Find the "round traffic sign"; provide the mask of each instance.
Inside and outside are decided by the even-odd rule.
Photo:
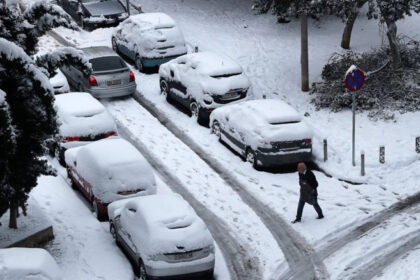
[[[346,75],[345,80],[345,84],[348,90],[351,91],[351,92],[360,90],[363,85],[365,80],[365,76],[363,72],[359,69],[354,69]]]

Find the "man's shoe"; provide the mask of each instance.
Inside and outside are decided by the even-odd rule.
[[[321,215],[316,218],[318,219],[323,219],[324,217],[325,216]]]
[[[294,224],[298,222],[301,222],[301,219],[296,219],[290,223]]]

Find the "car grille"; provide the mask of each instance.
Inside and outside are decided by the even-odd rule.
[[[186,251],[188,252],[172,253],[165,253],[164,255],[167,261],[170,262],[175,262],[191,260],[202,258],[204,253],[202,249],[196,249],[198,250]]]
[[[132,190],[122,191],[116,192],[120,195],[129,195],[134,194],[145,190],[143,189],[135,189],[137,190]]]
[[[223,95],[217,95],[213,96],[214,103],[215,102],[220,104],[224,104],[228,103],[245,98],[246,96],[247,90],[239,89],[234,89],[236,90],[232,90],[227,93]]]
[[[290,151],[297,150],[303,148],[310,148],[312,144],[307,144],[306,145],[305,140],[296,140],[292,141],[271,142],[272,147],[270,148],[259,148],[260,151],[265,152],[271,152],[286,151]]]

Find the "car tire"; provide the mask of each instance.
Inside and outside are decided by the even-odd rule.
[[[77,189],[76,182],[75,184],[73,177],[72,179],[71,173],[68,167],[66,169],[67,173],[67,176],[71,183],[72,190],[73,189]]]
[[[211,132],[217,137],[220,142],[221,140],[221,132],[220,123],[216,120],[212,122]]]
[[[196,119],[198,123],[200,123],[199,108],[200,108],[198,103],[194,100],[193,99],[190,103],[190,108],[191,116],[195,119]]]
[[[163,79],[160,80],[160,84],[161,94],[167,99],[165,100],[169,101],[171,100],[170,95],[170,89],[168,83]]]
[[[143,72],[144,68],[142,61],[141,62],[141,57],[138,55],[136,55],[135,60],[135,66],[138,70],[139,72]]]
[[[110,226],[110,231],[111,235],[116,242],[117,240],[117,239],[115,227],[111,221]]]
[[[117,54],[119,53],[118,48],[116,41],[116,40],[113,36],[111,40],[112,48]]]
[[[250,163],[256,170],[257,168],[257,161],[255,153],[252,149],[248,147],[246,150],[245,155],[245,161]]]
[[[100,221],[105,221],[105,219],[104,215],[99,212],[98,207],[98,203],[96,199],[94,198],[92,201],[92,206],[95,217]]]
[[[138,280],[148,280],[148,275],[147,275],[145,267],[143,261],[140,259],[138,263],[137,272]]]

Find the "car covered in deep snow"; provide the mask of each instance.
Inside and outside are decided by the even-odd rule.
[[[91,30],[100,27],[116,26],[122,21],[126,19],[128,16],[127,10],[120,0],[58,0],[58,2],[66,12],[72,16],[76,22],[86,29]]]
[[[92,72],[88,75],[76,65],[63,65],[60,69],[66,77],[71,86],[79,91],[88,92],[97,98],[105,98],[126,96],[134,93],[136,89],[135,77],[133,72],[128,67],[126,63],[111,48],[103,46],[94,46],[96,47],[81,48],[81,50],[92,65]]]
[[[112,202],[118,200],[132,197],[148,195],[156,193],[156,186],[154,174],[151,167],[140,152],[126,140],[116,137],[112,137],[104,140],[97,141],[87,145],[67,150],[65,154],[65,159],[68,175],[72,182],[72,186],[79,189],[82,193],[92,204],[93,209],[96,215],[99,220],[105,220],[108,214],[107,205]]]
[[[211,235],[203,221],[199,218],[189,204],[177,194],[162,194],[117,201],[108,206],[110,221],[110,231],[116,241],[129,257],[135,269],[135,273],[141,279],[173,279],[179,277],[183,279],[207,279],[212,279],[215,261],[214,242]]]
[[[114,32],[111,40],[114,51],[118,52],[135,62],[135,66],[141,71],[146,67],[155,67],[187,53],[185,42],[183,35],[173,19],[169,16],[163,13],[144,13],[132,16],[120,24]]]
[[[250,82],[247,76],[245,75],[241,66],[229,57],[209,52],[200,52],[185,55],[161,65],[159,69],[160,83],[161,92],[167,99],[176,101],[189,110],[194,118],[195,116],[198,122],[204,124],[208,123],[210,113],[216,108],[235,101],[244,100],[247,96],[250,86]]]
[[[59,132],[60,136],[59,140],[54,146],[52,150],[61,164],[64,165],[64,152],[70,148],[84,145],[110,136],[117,135],[117,129],[114,120],[102,104],[88,93],[84,92],[71,92],[66,94],[55,96],[55,107],[57,112],[59,127]]]
[[[58,94],[67,93],[71,90],[70,89],[68,82],[66,78],[63,74],[58,68],[55,72],[55,75],[50,78],[50,83],[53,88],[54,92],[54,94]]]
[[[62,273],[57,264],[49,252],[44,249],[36,248],[8,248],[4,249],[0,249],[0,279],[15,280],[59,280],[64,279],[61,277]]]
[[[210,117],[211,130],[220,140],[225,143],[238,153],[255,167],[262,166],[268,167],[275,166],[303,161],[310,161],[312,156],[312,131],[295,109],[290,106],[281,100],[267,99],[245,101],[241,103],[228,105],[217,109],[213,111]]]

